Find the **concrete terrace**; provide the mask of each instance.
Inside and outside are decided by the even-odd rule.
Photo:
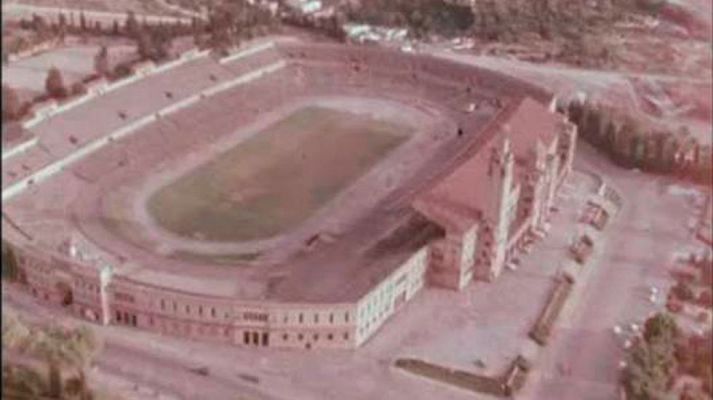
[[[75,101],[78,105],[52,116],[29,128],[28,132],[39,138],[37,145],[50,153],[57,162],[79,154],[92,152],[103,145],[95,145],[98,141],[112,136],[116,138],[134,132],[138,128],[160,116],[177,110],[199,100],[201,93],[213,89],[208,96],[221,89],[221,85],[238,81],[258,65],[266,66],[270,60],[277,61],[278,56],[274,52],[270,55],[254,60],[255,63],[239,68],[229,64],[222,64],[211,57],[203,56],[170,68],[158,66],[157,71],[145,77],[137,76],[111,84],[118,89],[85,102]],[[3,176],[3,199],[8,197],[7,189],[23,179],[19,177]],[[269,46],[262,49],[269,50]]]

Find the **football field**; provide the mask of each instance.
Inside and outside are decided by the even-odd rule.
[[[410,128],[384,120],[334,109],[313,106],[300,109],[163,187],[149,198],[147,208],[160,226],[183,237],[208,241],[233,242],[268,238],[297,226],[361,176],[386,155],[409,137]]]

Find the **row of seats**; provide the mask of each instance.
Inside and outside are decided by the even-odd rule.
[[[291,60],[315,63],[324,63],[339,64],[352,68],[373,69],[382,68],[409,74],[413,72],[439,77],[446,77],[455,84],[463,86],[471,86],[475,89],[485,89],[503,95],[520,95],[524,93],[541,101],[548,101],[549,94],[544,90],[513,78],[490,70],[477,68],[470,65],[448,61],[426,56],[405,54],[372,47],[352,46],[314,45],[309,46],[299,45],[283,45],[282,49],[286,57]]]
[[[469,93],[462,87],[444,79],[434,79],[424,76],[410,80],[409,72],[391,68],[375,68],[369,71],[353,71],[350,66],[334,62],[300,61],[266,77],[201,100],[189,107],[164,117],[143,128],[129,139],[109,149],[106,155],[99,152],[77,166],[77,172],[93,181],[112,173],[118,166],[125,167],[122,175],[133,169],[127,164],[149,166],[155,163],[175,159],[195,149],[233,132],[236,128],[255,121],[261,112],[271,109],[297,95],[347,95],[362,96],[375,95],[405,99],[419,97],[433,104],[446,105],[455,117],[470,102],[481,101],[481,96],[475,93]],[[261,66],[279,58],[280,54],[273,50],[265,50],[239,62],[223,64],[234,72],[250,72],[239,69],[253,62]],[[458,120],[469,121],[459,115]]]
[[[201,100],[189,107],[159,119],[128,138],[111,144],[104,150],[93,154],[79,163],[73,168],[77,173],[98,184],[110,187],[114,184],[111,174],[121,177],[138,173],[145,173],[146,169],[159,163],[177,159],[196,148],[201,147],[235,131],[236,128],[252,121],[258,116],[253,110],[261,107],[265,109],[271,108],[276,101],[285,101],[274,96],[267,96],[263,85],[275,77],[271,77],[243,85],[238,89],[229,91]],[[242,107],[235,101],[237,96],[244,97],[245,103],[252,107]]]

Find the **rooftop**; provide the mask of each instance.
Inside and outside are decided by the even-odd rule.
[[[446,203],[449,208],[467,210],[472,213],[479,211],[488,217],[493,211],[489,202],[491,193],[489,188],[499,175],[490,161],[501,151],[503,140],[508,139],[511,144],[511,149],[515,158],[530,158],[538,141],[549,143],[556,133],[559,125],[563,120],[563,116],[549,111],[547,107],[527,96],[507,106],[502,116],[502,123],[491,126],[489,134],[484,134],[481,141],[471,143],[472,147],[463,153],[463,159],[444,172],[443,176],[421,195],[417,203],[423,211],[428,204],[440,209]]]

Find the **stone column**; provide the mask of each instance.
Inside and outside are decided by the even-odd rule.
[[[108,325],[111,319],[111,308],[110,306],[108,289],[112,279],[113,275],[113,268],[107,264],[102,266],[99,273],[100,297],[101,314],[99,317],[101,325]]]

